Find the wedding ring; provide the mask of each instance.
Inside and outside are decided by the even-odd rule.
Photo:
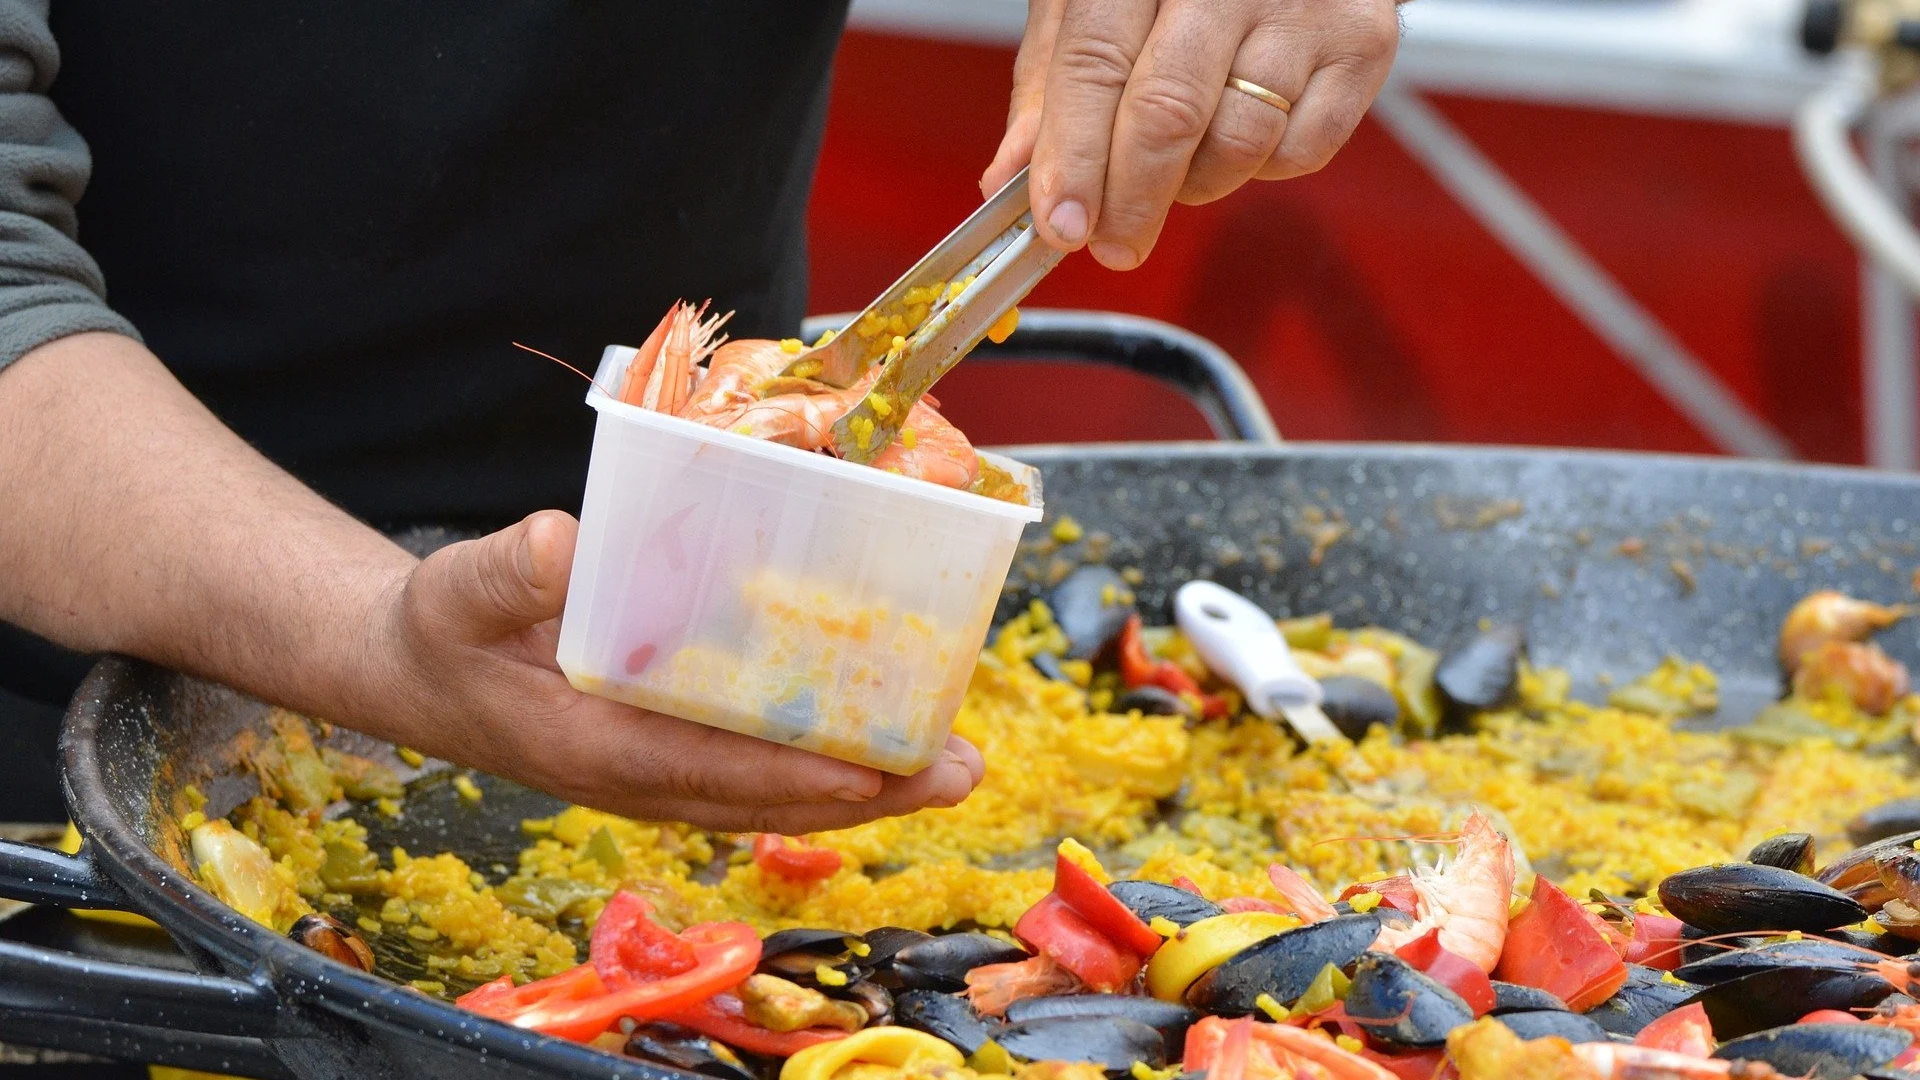
[[[1230,88],[1238,90],[1262,101],[1278,109],[1283,113],[1290,114],[1292,105],[1287,99],[1259,85],[1237,77],[1229,77],[1227,84]]]

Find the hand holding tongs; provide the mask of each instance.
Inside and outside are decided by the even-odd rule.
[[[1064,254],[1042,242],[1033,226],[1026,168],[1014,178],[828,342],[801,353],[782,375],[810,378],[841,389],[855,384],[877,360],[884,363],[867,396],[833,426],[836,451],[845,459],[866,465],[893,441],[911,408],[1059,263]],[[954,297],[950,285],[971,281]]]

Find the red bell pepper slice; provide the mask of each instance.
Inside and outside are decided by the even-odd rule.
[[[1384,1066],[1384,1055],[1346,1052],[1324,1037],[1287,1025],[1257,1022],[1248,1016],[1232,1021],[1208,1015],[1189,1027],[1184,1047],[1182,1067],[1185,1072],[1208,1072],[1208,1080],[1237,1077],[1243,1080],[1293,1080],[1301,1076],[1339,1077],[1343,1080],[1399,1080],[1399,1075]],[[1419,1076],[1416,1080],[1432,1080],[1432,1071]],[[1237,1036],[1246,1035],[1244,1050]]]
[[[643,1021],[666,1017],[733,987],[752,973],[760,957],[761,945],[757,932],[743,922],[692,925],[681,935],[693,947],[697,966],[683,973],[607,989],[589,964],[555,980],[568,979],[559,990],[530,1001],[468,995],[472,1010],[529,1029],[580,1042],[589,1041],[625,1017]]]
[[[1370,1048],[1359,1051],[1361,1056],[1394,1074],[1398,1080],[1435,1080],[1443,1075],[1449,1064],[1444,1047],[1404,1054],[1389,1055]]]
[[[1227,702],[1223,696],[1205,694],[1196,680],[1178,665],[1170,661],[1155,660],[1146,649],[1142,635],[1142,620],[1137,613],[1126,621],[1118,640],[1118,655],[1122,680],[1129,689],[1147,685],[1154,685],[1177,695],[1192,695],[1201,702],[1203,716],[1210,719],[1223,718],[1227,713]]]
[[[1666,971],[1676,970],[1682,963],[1683,950],[1687,943],[1682,934],[1683,923],[1679,919],[1649,914],[1639,914],[1634,917],[1632,935],[1623,958],[1626,962]]]
[[[590,963],[605,985],[617,989],[635,982],[679,974],[691,970],[697,963],[694,948],[689,942],[651,920],[652,904],[637,894],[623,890],[616,893],[606,904],[596,922],[590,935]]]
[[[1589,921],[1589,912],[1544,877],[1538,877],[1530,903],[1509,924],[1507,938],[1493,977],[1509,982],[1544,990],[1561,998],[1574,1012],[1583,1012],[1599,1005],[1624,985],[1628,974],[1626,965],[1605,938]]]
[[[1435,928],[1396,950],[1395,955],[1459,995],[1473,1011],[1475,1018],[1485,1015],[1496,1005],[1496,994],[1487,975],[1475,964],[1445,949],[1439,942],[1439,929]]]
[[[829,879],[840,870],[844,861],[841,853],[831,849],[811,846],[800,840],[763,832],[757,836],[752,845],[752,859],[763,872],[771,873],[794,883],[812,883]]]
[[[1142,967],[1139,957],[1112,942],[1057,895],[1050,893],[1021,916],[1012,931],[1016,937],[1072,973],[1095,992],[1112,993],[1130,986]]]
[[[1087,870],[1061,853],[1057,856],[1054,892],[1063,902],[1109,940],[1143,958],[1150,957],[1164,943],[1164,939],[1120,901]]]
[[[1170,884],[1174,887],[1198,896],[1205,898],[1203,891],[1196,882],[1185,876],[1175,876]]]
[[[1811,1012],[1801,1017],[1796,1023],[1864,1023],[1865,1021],[1859,1016],[1849,1012],[1831,1009],[1819,1009]]]
[[[1651,1022],[1634,1037],[1634,1045],[1704,1058],[1711,1057],[1717,1045],[1710,1021],[1702,1005],[1696,1002],[1674,1010]]]
[[[671,1015],[666,1019],[719,1041],[734,1049],[767,1056],[788,1057],[808,1047],[845,1038],[850,1032],[835,1029],[815,1028],[782,1033],[763,1028],[745,1019],[744,1007],[740,999],[732,993],[722,993]]]

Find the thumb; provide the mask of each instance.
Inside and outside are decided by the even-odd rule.
[[[571,516],[559,511],[540,511],[505,529],[481,538],[452,545],[431,556],[419,567],[421,598],[440,619],[477,638],[503,635],[558,618],[564,607],[578,525]]]

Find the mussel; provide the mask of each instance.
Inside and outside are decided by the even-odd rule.
[[[1857,963],[1845,967],[1826,964],[1794,964],[1760,971],[1706,987],[1687,1000],[1703,1005],[1717,1037],[1728,1039],[1791,1024],[1809,1012],[1825,1009],[1843,1011],[1874,1006],[1892,993],[1894,988],[1885,978]]]
[[[1031,657],[1030,662],[1039,673],[1048,679],[1057,682],[1072,682],[1070,678],[1062,667],[1060,659],[1054,654],[1047,652],[1042,652]]]
[[[983,933],[971,932],[945,934],[906,944],[892,952],[888,965],[892,975],[905,988],[957,992],[965,989],[965,975],[973,969],[985,965],[1016,962],[1027,959],[1029,954],[1019,947]]]
[[[331,959],[366,972],[372,972],[374,965],[374,955],[366,942],[340,921],[326,914],[312,913],[300,917],[293,923],[288,936],[293,940]]]
[[[1714,1056],[1723,1060],[1765,1062],[1782,1076],[1809,1078],[1813,1080],[1847,1080],[1865,1071],[1886,1066],[1912,1045],[1912,1035],[1899,1029],[1854,1023],[1805,1023],[1778,1027],[1731,1039],[1716,1050]]]
[[[1495,1014],[1510,1012],[1535,1011],[1567,1011],[1568,1007],[1560,998],[1546,991],[1531,987],[1496,980],[1491,983],[1495,993],[1495,1004],[1491,1012]]]
[[[1808,877],[1815,871],[1815,838],[1808,833],[1784,833],[1764,840],[1754,846],[1748,854],[1747,861],[1754,864],[1770,866],[1788,870]]]
[[[1231,1017],[1251,1015],[1257,1010],[1256,1000],[1264,994],[1283,1004],[1291,1004],[1305,994],[1324,967],[1346,968],[1365,953],[1379,935],[1379,920],[1370,914],[1341,916],[1289,930],[1244,949],[1200,976],[1186,992],[1186,1002],[1205,1013]]]
[[[1115,570],[1105,565],[1088,565],[1072,571],[1048,594],[1047,601],[1055,622],[1068,640],[1066,659],[1091,660],[1098,656],[1117,638],[1128,619],[1135,612],[1133,590]]]
[[[982,1017],[963,996],[926,990],[907,990],[894,999],[895,1022],[900,1026],[924,1032],[946,1041],[970,1056],[991,1038],[989,1021]]]
[[[1859,922],[1867,917],[1867,910],[1851,898],[1815,880],[1789,870],[1749,863],[1730,863],[1699,867],[1673,874],[1660,883],[1658,890],[1662,903],[1671,914],[1691,926],[1712,934],[1801,931],[1823,931]]]
[[[1181,927],[1226,913],[1225,909],[1198,895],[1170,885],[1140,880],[1121,880],[1109,885],[1109,891],[1143,921],[1150,922],[1156,918],[1164,918]]]
[[[1160,1033],[1167,1047],[1183,1046],[1187,1029],[1199,1018],[1195,1011],[1182,1005],[1141,996],[1113,994],[1072,994],[1032,997],[1015,1001],[1006,1009],[1006,1020],[1011,1024],[1052,1017],[1103,1017],[1125,1019],[1145,1024]]]
[[[1846,827],[1849,840],[1856,845],[1869,845],[1899,834],[1920,830],[1920,798],[1903,798],[1879,804],[1864,811],[1852,819]]]
[[[1821,869],[1816,876],[1817,881],[1855,897],[1860,902],[1874,907],[1876,902],[1855,894],[1856,889],[1865,889],[1879,892],[1884,899],[1885,892],[1878,879],[1877,858],[1911,846],[1920,839],[1920,830],[1898,834],[1858,847]]]
[[[627,1056],[647,1062],[723,1080],[756,1080],[753,1074],[731,1050],[701,1034],[671,1023],[657,1021],[635,1025],[628,1034],[624,1052]]]
[[[1373,1039],[1392,1048],[1423,1049],[1444,1045],[1450,1031],[1474,1021],[1472,1009],[1452,990],[1390,954],[1367,951],[1356,964],[1344,1004],[1348,1015],[1362,1022]]]
[[[1629,964],[1627,980],[1614,995],[1584,1014],[1609,1033],[1632,1037],[1654,1020],[1664,1015],[1691,997],[1698,988],[1678,980],[1669,980],[1665,972],[1640,965]]]
[[[854,936],[838,930],[802,928],[779,931],[764,939],[757,971],[778,976],[808,986],[819,987],[818,972],[824,965],[849,979],[858,977],[860,966],[849,957],[849,943]]]
[[[1501,626],[1480,633],[1441,661],[1434,673],[1435,687],[1439,692],[1446,718],[1451,724],[1463,724],[1477,713],[1505,707],[1514,701],[1517,692],[1519,663],[1524,647],[1523,635],[1517,627]]]
[[[1680,966],[1673,974],[1684,981],[1703,986],[1716,985],[1762,971],[1791,966],[1828,966],[1840,969],[1857,968],[1865,957],[1859,950],[1849,945],[1811,938],[1799,940],[1779,941],[1758,946],[1715,953],[1709,957]]]
[[[1188,719],[1198,719],[1198,715],[1192,705],[1178,695],[1157,686],[1145,685],[1125,691],[1114,699],[1108,711],[1119,714],[1137,711],[1145,716],[1168,717],[1182,717]]]
[[[1092,1062],[1099,1065],[1112,1076],[1125,1076],[1137,1061],[1157,1069],[1166,1063],[1167,1044],[1158,1030],[1136,1020],[1107,1016],[1077,1017],[1055,1016],[1004,1025],[992,1031],[992,1039],[1014,1057],[1030,1061]]]
[[[1392,728],[1398,723],[1401,711],[1399,701],[1391,691],[1370,679],[1352,675],[1335,675],[1320,680],[1323,693],[1322,711],[1343,734],[1356,741],[1364,737],[1375,724]]]
[[[1495,1014],[1497,1020],[1523,1039],[1530,1040],[1553,1036],[1564,1038],[1573,1043],[1604,1042],[1609,1040],[1609,1033],[1593,1020],[1583,1015],[1565,1011],[1544,1010],[1510,1012]]]

